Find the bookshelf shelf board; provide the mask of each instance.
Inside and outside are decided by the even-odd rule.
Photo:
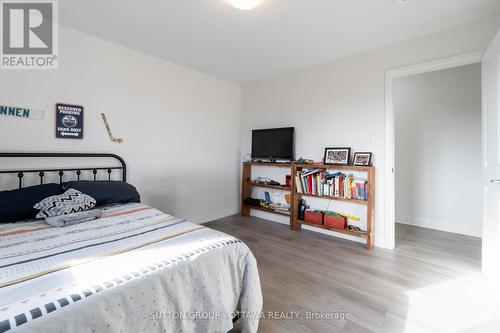
[[[295,194],[300,197],[300,196],[304,196],[320,198],[331,200],[341,201],[348,202],[365,205],[368,205],[368,200],[350,199],[343,198],[339,197],[329,196],[323,195],[319,195],[300,193]]]
[[[250,181],[248,181],[248,182],[250,186],[266,188],[277,189],[281,190],[290,191],[291,189],[291,187],[289,186],[285,186],[269,185],[256,182]]]
[[[272,213],[284,216],[290,217],[290,214],[284,213],[285,212],[276,211],[272,209],[268,208],[255,206],[249,205],[243,205],[246,207],[250,209],[253,209],[262,211],[270,213]]]
[[[344,165],[340,165],[318,164],[296,164],[294,165],[298,168],[315,169],[328,169],[343,170],[368,171],[373,169],[373,166],[360,166]]]
[[[349,235],[359,237],[366,238],[368,233],[364,232],[360,232],[352,231],[345,229],[338,229],[329,227],[324,225],[320,225],[312,223],[309,223],[301,220],[297,220],[297,223],[304,225],[306,225],[323,229],[329,230],[331,231]]]

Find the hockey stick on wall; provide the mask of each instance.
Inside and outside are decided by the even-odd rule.
[[[102,118],[107,131],[110,139],[113,142],[118,143],[122,143],[123,141],[123,139],[121,138],[115,138],[112,134],[109,124],[104,113],[101,113],[101,116]]]

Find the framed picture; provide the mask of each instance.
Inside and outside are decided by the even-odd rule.
[[[341,165],[347,165],[349,164],[350,156],[350,152],[351,148],[325,148],[324,160],[324,164]]]
[[[356,152],[354,155],[353,165],[356,166],[370,166],[371,162],[372,153],[370,152]]]

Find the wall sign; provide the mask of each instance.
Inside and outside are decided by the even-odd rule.
[[[8,106],[0,105],[0,115],[16,117],[17,118],[22,118],[36,120],[43,120],[45,111],[37,110],[26,108],[20,107]]]
[[[79,139],[83,139],[83,114],[84,108],[81,106],[65,104],[61,104],[57,103],[56,106],[56,138]]]

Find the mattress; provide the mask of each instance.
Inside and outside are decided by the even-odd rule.
[[[256,332],[262,305],[261,287],[255,258],[245,244],[231,236],[169,215],[143,204],[130,204],[105,208],[101,219],[60,228],[38,221],[29,221],[0,226],[0,331],[78,332],[226,332],[232,328],[232,318],[240,311],[242,332]]]

